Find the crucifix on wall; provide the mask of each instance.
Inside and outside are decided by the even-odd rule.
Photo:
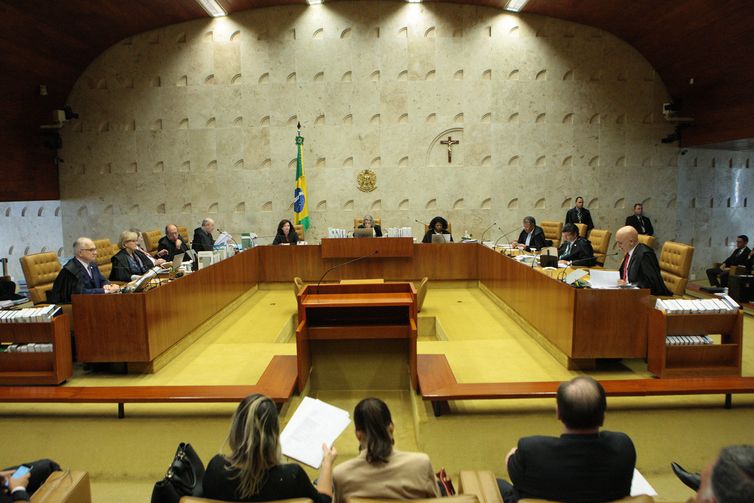
[[[447,145],[448,163],[452,163],[452,146],[460,143],[460,141],[458,140],[454,140],[453,141],[452,136],[448,136],[448,138],[449,139],[440,141],[441,144],[446,145]]]

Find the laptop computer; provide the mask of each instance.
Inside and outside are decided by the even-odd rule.
[[[353,232],[353,237],[356,238],[363,238],[370,237],[368,238],[374,237],[374,229],[372,228],[355,228]]]
[[[436,243],[450,243],[450,234],[432,234],[431,239],[432,244]]]

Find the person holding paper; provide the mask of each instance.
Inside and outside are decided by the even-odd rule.
[[[313,486],[303,469],[297,464],[283,464],[281,460],[280,433],[277,407],[271,399],[261,394],[253,394],[241,401],[233,416],[227,442],[231,451],[229,455],[217,455],[208,463],[203,480],[203,497],[228,501],[267,501],[298,498],[310,498],[315,503],[332,503],[332,466],[337,454],[336,450],[323,444],[323,458],[317,485]]]
[[[636,461],[636,452],[632,441],[625,433],[600,430],[603,424],[606,407],[606,396],[603,387],[589,376],[579,376],[569,381],[561,383],[557,392],[556,416],[563,424],[563,432],[559,437],[543,436],[522,437],[506,457],[507,470],[512,483],[498,478],[498,484],[504,503],[514,503],[520,499],[529,498],[557,501],[597,502],[618,500],[629,495]]]
[[[620,277],[619,284],[634,283],[640,288],[650,288],[652,295],[663,296],[671,296],[672,294],[666,286],[662,278],[658,261],[654,251],[649,247],[638,242],[638,233],[633,226],[624,226],[616,232],[616,243],[619,249],[626,254],[620,267]]]
[[[575,262],[579,266],[593,266],[596,262],[591,243],[586,239],[580,236],[578,229],[573,223],[568,223],[563,226],[562,235],[562,243],[558,249],[558,257],[560,261],[567,263]]]
[[[448,224],[447,220],[439,216],[435,216],[430,222],[426,233],[422,240],[422,243],[432,243],[432,236],[436,234],[445,234],[450,235],[450,241],[453,242],[452,234],[448,231]]]
[[[523,220],[523,228],[517,240],[512,243],[519,248],[528,251],[532,249],[540,250],[546,246],[546,240],[544,230],[540,227],[536,225],[536,219],[532,216],[526,216]]]
[[[384,499],[411,499],[432,498],[440,496],[433,469],[428,455],[424,453],[404,452],[394,449],[394,427],[389,409],[382,400],[375,398],[366,398],[358,403],[354,410],[353,419],[360,452],[358,456],[339,465],[333,471],[336,503],[346,503],[349,498],[356,497]]]
[[[274,245],[296,245],[298,241],[298,236],[290,220],[282,219],[278,225],[276,235],[272,243]]]

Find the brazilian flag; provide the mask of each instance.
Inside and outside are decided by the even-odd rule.
[[[294,192],[294,224],[302,224],[305,230],[309,230],[310,222],[308,206],[306,180],[304,172],[303,155],[303,149],[304,139],[300,132],[300,125],[295,140],[297,148],[297,157],[296,186]]]

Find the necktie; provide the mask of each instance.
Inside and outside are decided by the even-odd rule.
[[[89,274],[95,287],[95,288],[99,288],[100,286],[97,276],[95,275],[94,264],[90,264],[88,270],[89,268]]]
[[[627,275],[629,260],[629,254],[626,254],[624,257],[623,263],[621,268],[623,272],[622,277],[627,283],[628,281],[628,273]]]
[[[643,223],[643,220],[641,216],[638,216],[639,225],[640,225],[643,234],[644,233],[646,232],[645,227]]]
[[[579,223],[582,223],[582,214],[580,210],[577,210],[577,218]]]

